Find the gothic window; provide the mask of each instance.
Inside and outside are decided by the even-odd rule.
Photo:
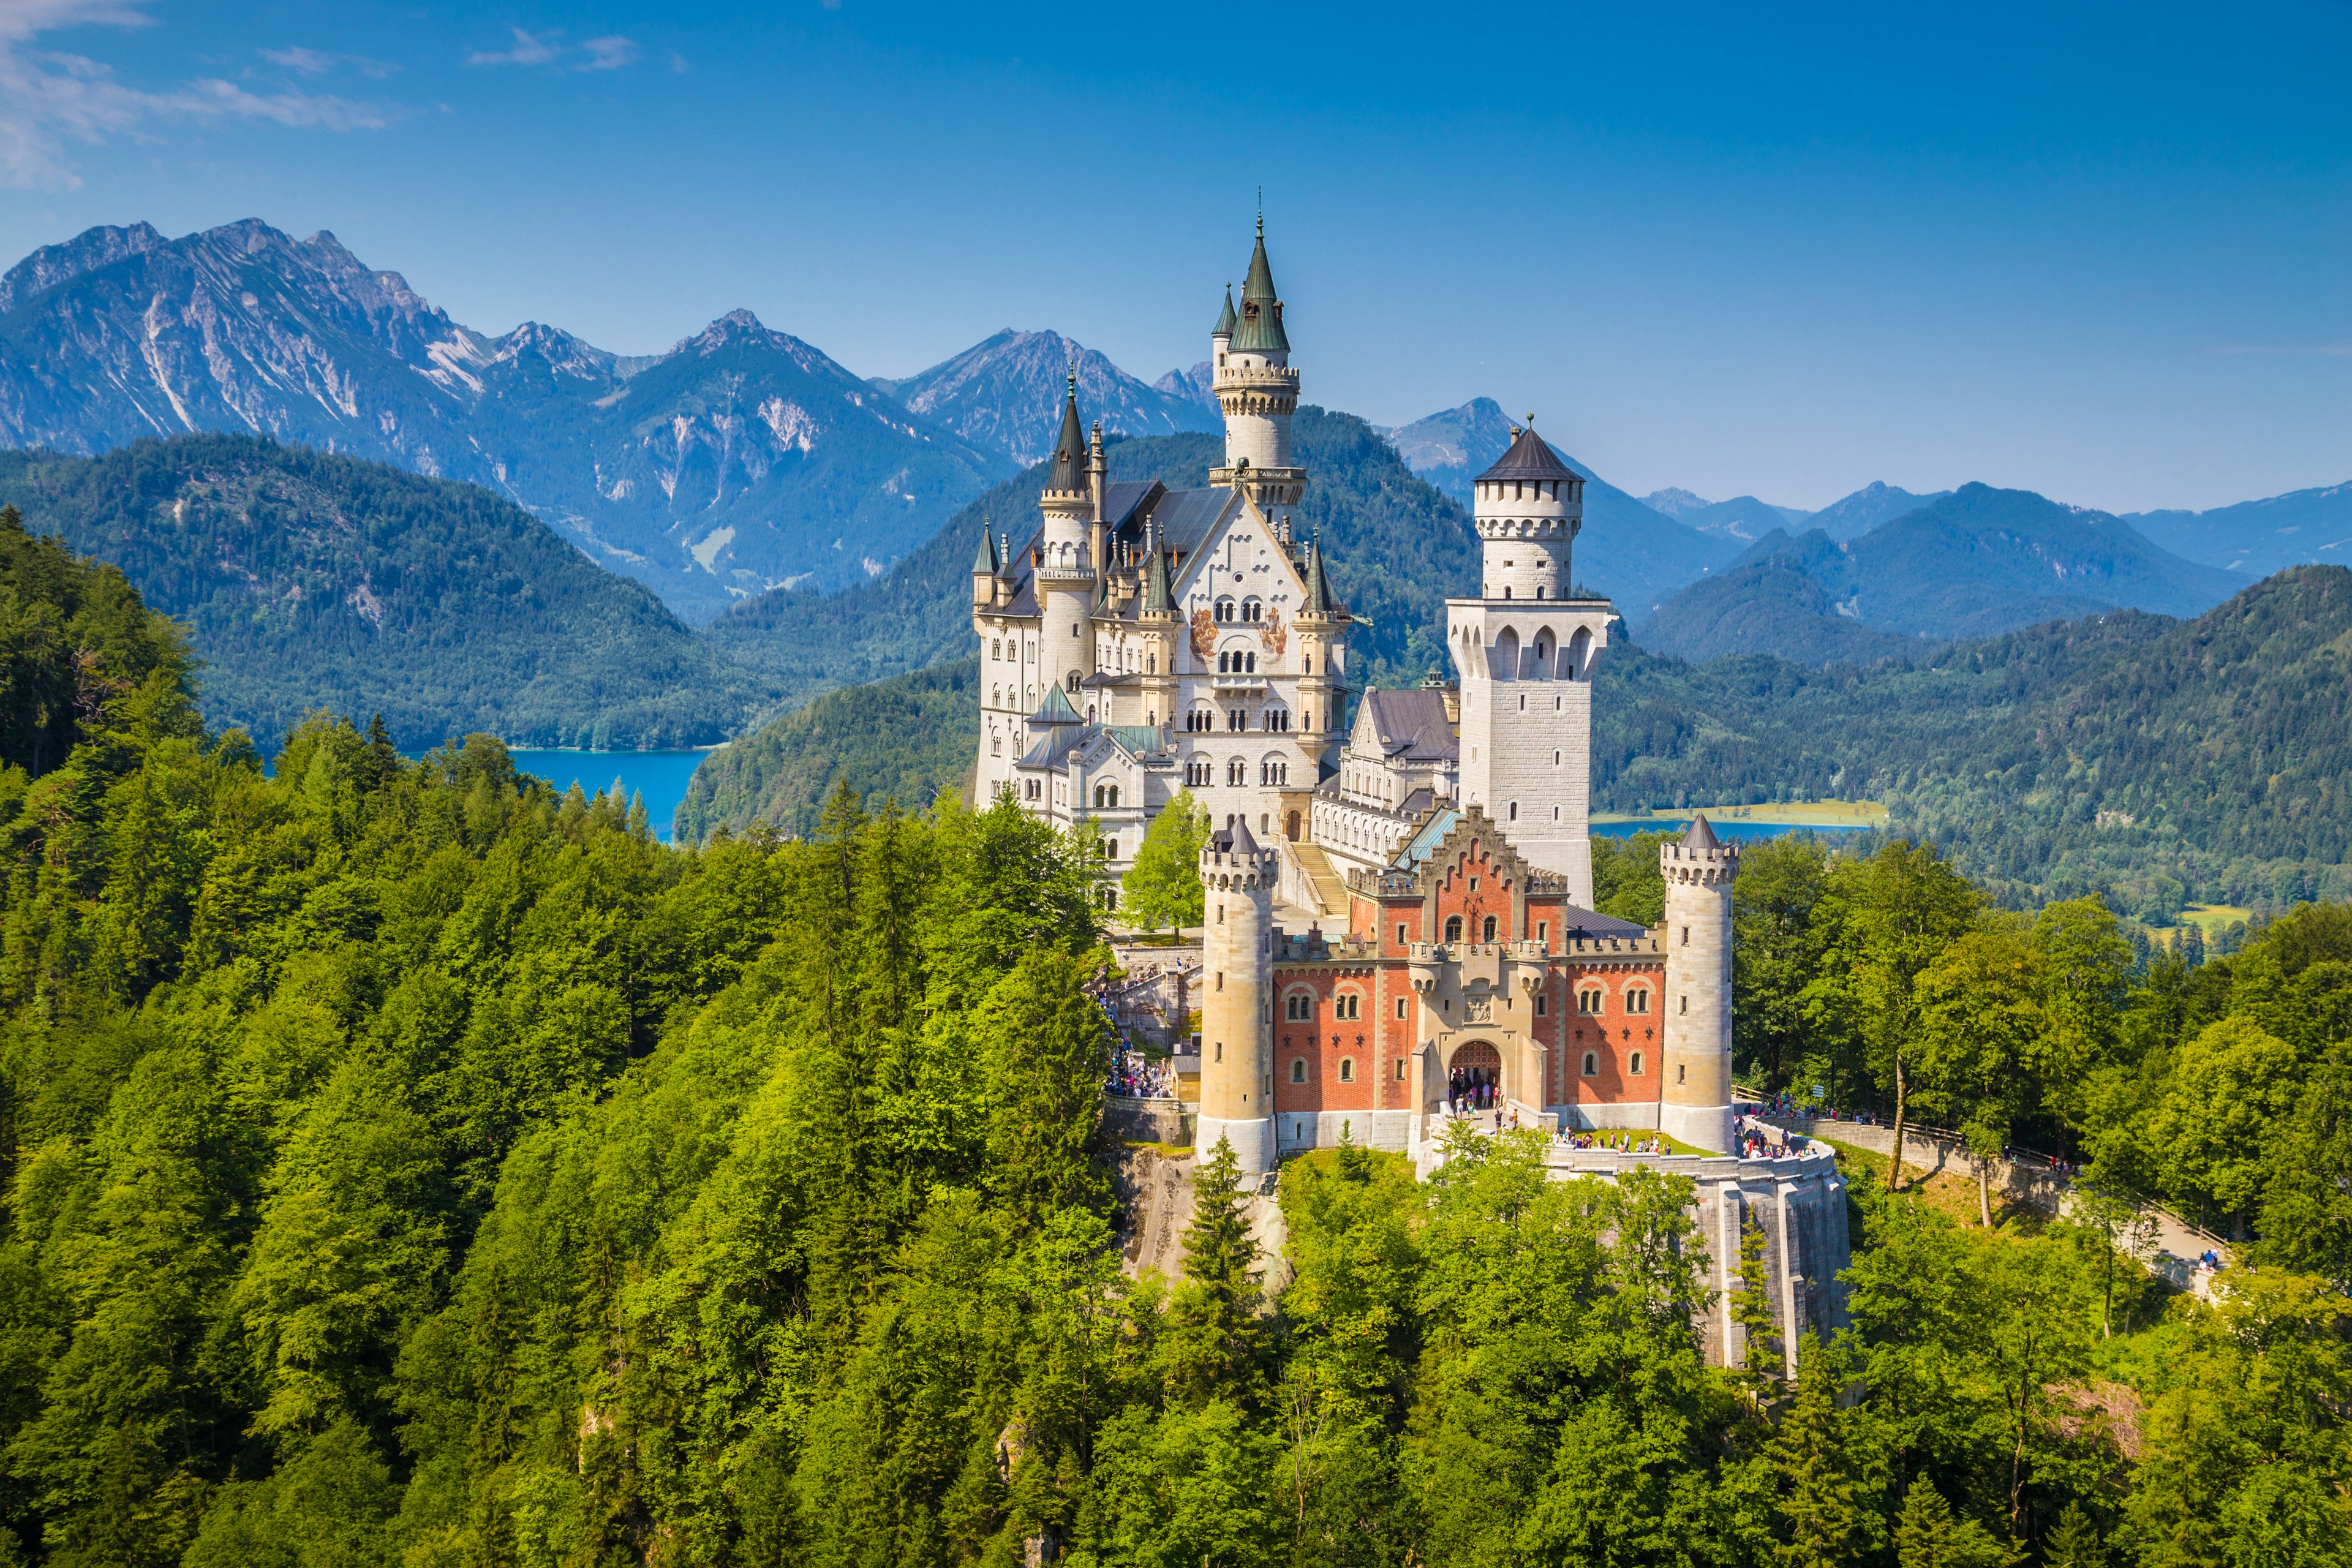
[[[1484,918],[1482,924],[1482,941],[1490,942],[1496,940],[1497,930],[1496,917],[1488,915]]]
[[[991,656],[992,661],[1000,661],[1002,657],[1002,644],[1001,639],[992,639],[991,647]]]
[[[1444,941],[1449,943],[1458,942],[1462,940],[1463,927],[1463,918],[1457,915],[1447,917],[1444,926]]]
[[[1596,986],[1580,989],[1578,999],[1579,1011],[1587,1016],[1596,1016],[1604,1009],[1604,993]]]
[[[1637,1015],[1646,1015],[1649,1011],[1649,992],[1646,988],[1636,987],[1627,990],[1625,1000],[1627,1012]]]
[[[992,755],[1001,756],[1003,752],[1003,743],[1001,736],[993,736],[992,740]]]
[[[1286,1018],[1290,1021],[1303,1021],[1311,1017],[1312,999],[1308,994],[1296,993],[1286,997]]]
[[[1304,1085],[1307,1081],[1307,1066],[1303,1058],[1293,1058],[1290,1068],[1290,1082],[1295,1085]]]
[[[1346,992],[1339,994],[1334,998],[1333,1016],[1335,1019],[1347,1020],[1356,1020],[1360,1018],[1360,993]]]
[[[1339,1063],[1339,1079],[1341,1083],[1353,1083],[1355,1079],[1355,1064],[1352,1058],[1343,1058]]]

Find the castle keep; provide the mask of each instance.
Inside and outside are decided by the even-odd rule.
[[[1101,428],[1084,424],[1072,385],[1031,537],[981,534],[972,566],[972,616],[982,650],[978,784],[1059,824],[1092,821],[1117,874],[1129,867],[1155,815],[1181,790],[1207,809],[1213,833],[1199,866],[1206,895],[1199,1074],[1199,1140],[1229,1139],[1249,1170],[1339,1138],[1405,1151],[1428,1142],[1432,1119],[1472,1098],[1534,1126],[1659,1131],[1706,1150],[1731,1148],[1729,921],[1739,854],[1700,821],[1664,852],[1667,916],[1654,930],[1594,911],[1589,834],[1591,674],[1607,645],[1614,605],[1577,587],[1572,565],[1586,483],[1528,426],[1475,482],[1474,512],[1484,559],[1475,594],[1446,601],[1446,638],[1459,684],[1363,691],[1344,732],[1351,615],[1329,584],[1320,545],[1295,523],[1310,475],[1296,460],[1290,430],[1301,387],[1261,225],[1237,307],[1230,290],[1210,337],[1213,385],[1225,419],[1224,460],[1199,490],[1108,481]]]

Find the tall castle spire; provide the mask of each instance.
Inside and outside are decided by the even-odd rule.
[[[1266,250],[1262,209],[1237,314],[1233,311],[1230,287],[1226,312],[1213,336],[1214,391],[1225,422],[1225,465],[1211,472],[1211,483],[1243,489],[1268,517],[1283,517],[1302,497],[1306,473],[1293,465],[1289,426],[1298,400],[1299,375],[1289,363],[1290,347]]]

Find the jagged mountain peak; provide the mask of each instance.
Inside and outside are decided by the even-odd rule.
[[[4,314],[17,303],[131,255],[142,254],[169,243],[151,224],[142,221],[127,226],[94,226],[68,241],[37,248],[0,279],[0,314]]]
[[[1111,433],[1140,436],[1220,429],[1214,409],[1153,387],[1123,371],[1106,355],[1050,329],[1026,330],[1008,327],[923,372],[902,379],[877,379],[870,384],[896,397],[907,409],[1024,467],[1046,454],[1054,439],[1069,374],[1076,374],[1081,413]]]

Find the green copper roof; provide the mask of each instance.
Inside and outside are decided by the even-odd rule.
[[[1083,490],[1088,487],[1087,441],[1076,405],[1075,376],[1073,372],[1054,458],[1054,465],[1046,486],[1048,489],[1065,491]]]
[[[1237,323],[1237,317],[1230,283],[1225,292],[1223,306],[1216,325],[1213,331],[1213,336],[1232,337]]]
[[[1263,238],[1262,220],[1244,288],[1241,319],[1231,346],[1234,351],[1288,353],[1289,346],[1281,319],[1281,305],[1275,290]]]
[[[1033,726],[1047,726],[1060,724],[1077,724],[1083,722],[1059,685],[1048,686],[1046,697],[1027,722]]]
[[[974,575],[996,575],[999,566],[995,542],[984,521],[980,531],[980,542],[971,570]]]

